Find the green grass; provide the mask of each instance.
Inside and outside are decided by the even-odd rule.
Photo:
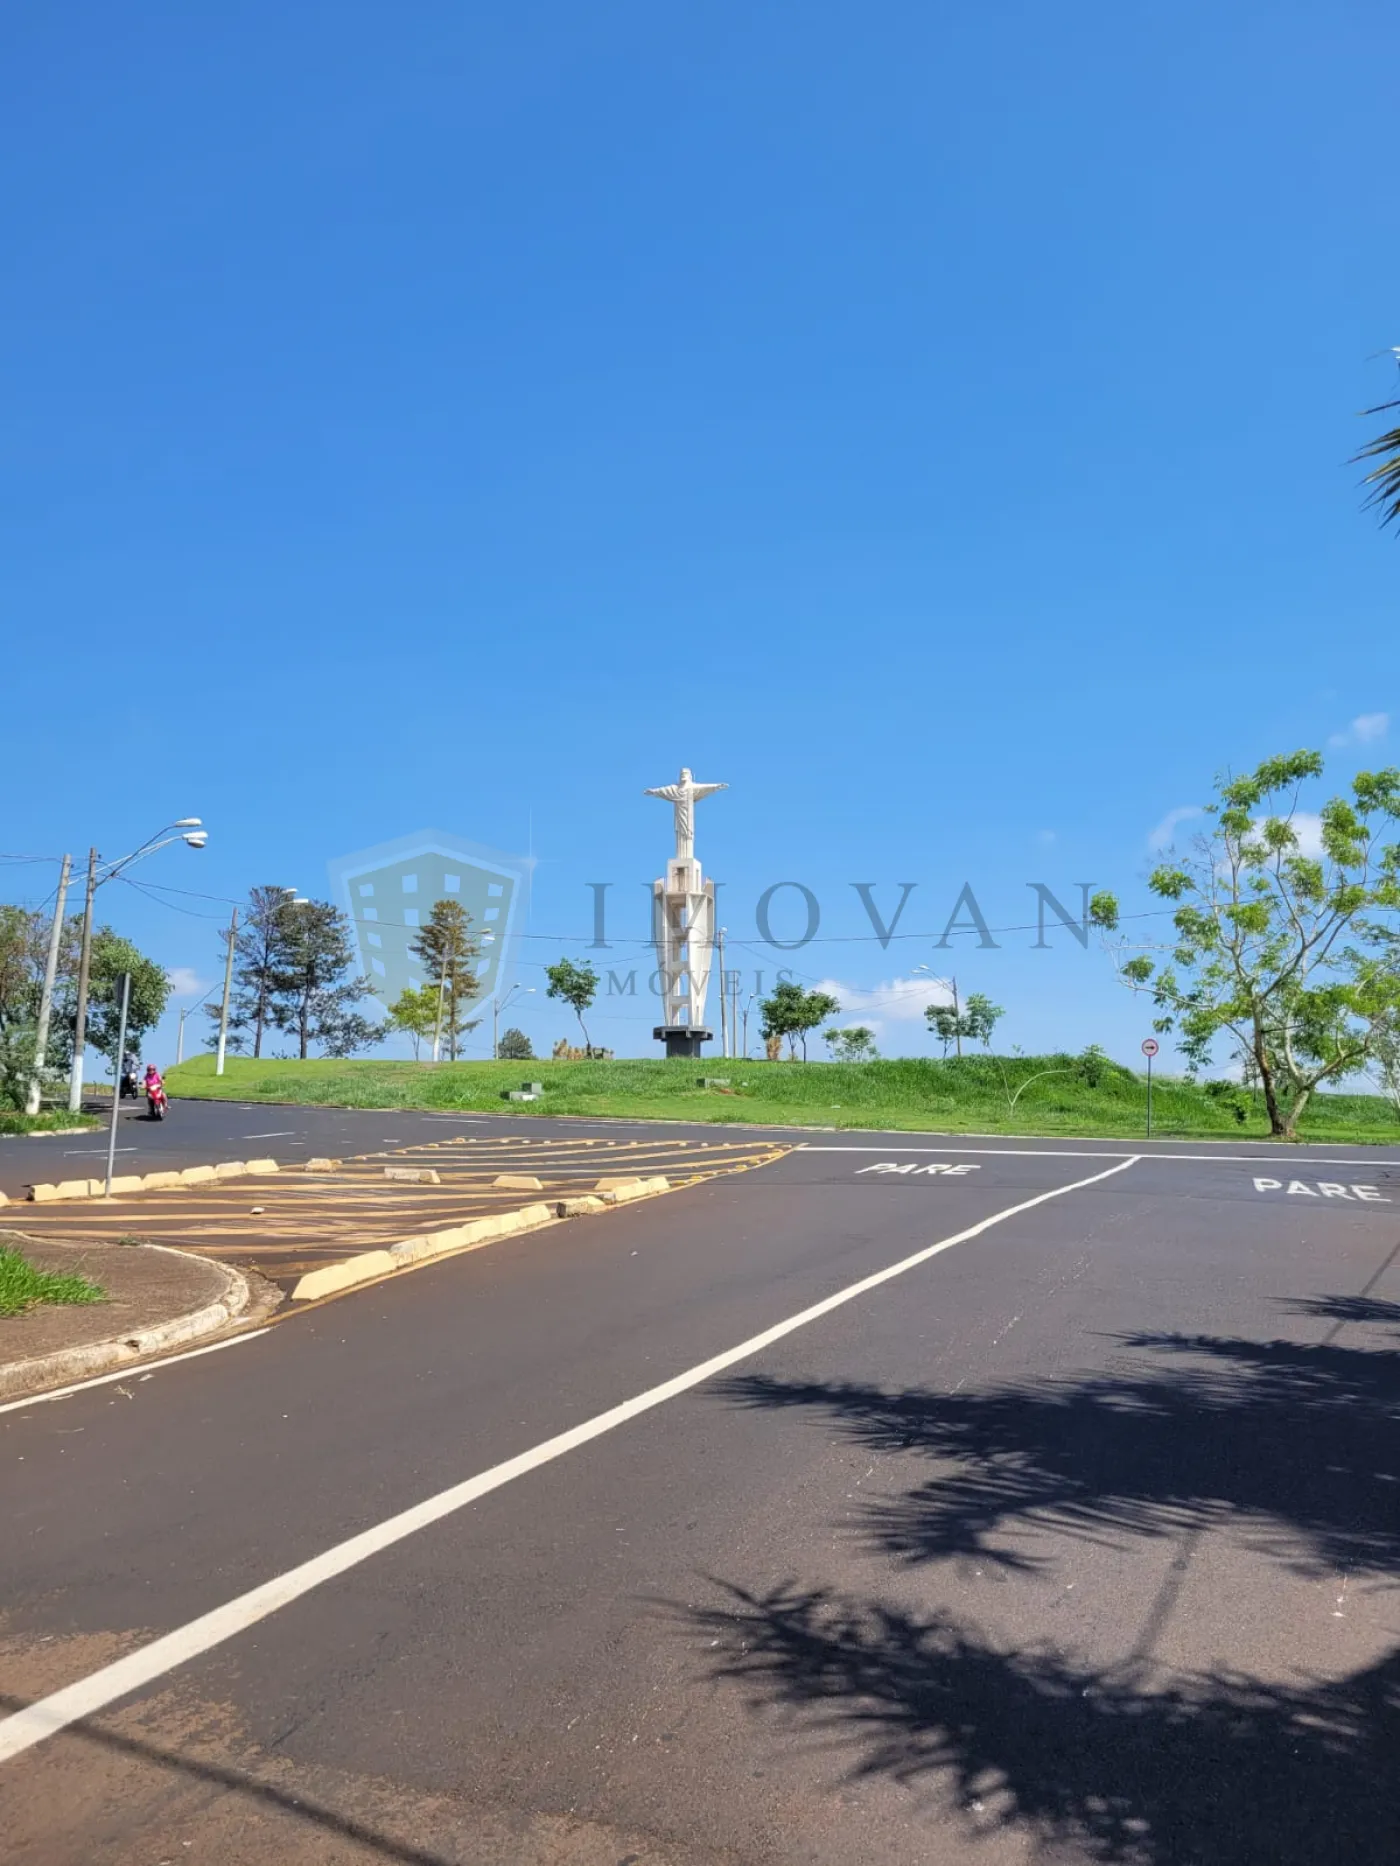
[[[0,1317],[12,1317],[40,1304],[67,1305],[85,1305],[104,1301],[104,1292],[89,1280],[76,1274],[44,1272],[34,1267],[12,1246],[0,1244]]]
[[[72,1113],[66,1110],[50,1111],[32,1115],[12,1110],[0,1110],[0,1135],[16,1135],[49,1132],[61,1129],[94,1127],[101,1124],[98,1117]]]
[[[528,1112],[808,1126],[1048,1135],[1139,1137],[1145,1129],[1146,1079],[1119,1065],[1106,1064],[1092,1086],[1071,1056],[998,1059],[977,1054],[958,1060],[902,1059],[860,1064],[634,1060],[583,1062],[473,1062],[436,1065],[382,1061],[258,1061],[230,1058],[223,1078],[214,1077],[212,1056],[200,1056],[168,1072],[171,1095],[357,1107],[504,1112],[502,1091],[530,1080],[545,1084],[545,1094]],[[1180,1078],[1154,1080],[1154,1135],[1220,1139],[1265,1138],[1269,1131],[1261,1100],[1232,1089],[1215,1095]],[[1396,1143],[1400,1129],[1394,1110],[1379,1096],[1338,1094],[1315,1097],[1301,1123],[1301,1138],[1318,1141]],[[1028,1085],[1011,1111],[1002,1070],[1012,1090],[1040,1071],[1055,1071]],[[701,1074],[728,1079],[733,1093],[698,1088]]]

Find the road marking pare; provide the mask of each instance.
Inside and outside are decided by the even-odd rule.
[[[981,1169],[979,1165],[971,1163],[949,1164],[929,1164],[890,1162],[876,1162],[857,1169],[857,1176],[869,1173],[914,1176],[926,1175],[959,1176]]]
[[[1288,1196],[1304,1196],[1330,1198],[1367,1203],[1389,1203],[1393,1201],[1372,1185],[1319,1181],[1311,1184],[1296,1178],[1286,1183],[1277,1178],[1256,1176],[1253,1181],[1255,1191],[1263,1194],[1283,1192]]]

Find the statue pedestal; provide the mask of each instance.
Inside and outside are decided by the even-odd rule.
[[[700,1057],[702,1043],[713,1040],[713,1033],[710,1029],[685,1025],[662,1025],[654,1028],[653,1035],[655,1040],[665,1042],[666,1058],[695,1059]]]

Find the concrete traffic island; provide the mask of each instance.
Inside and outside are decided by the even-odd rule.
[[[152,1175],[110,1199],[45,1200],[24,1207],[27,1236],[74,1245],[139,1241],[187,1249],[277,1285],[294,1309],[412,1267],[426,1259],[463,1251],[565,1219],[588,1216],[770,1161],[785,1149],[749,1141],[699,1141],[673,1136],[642,1140],[587,1136],[538,1140],[461,1135],[343,1159],[321,1156],[266,1177],[231,1175],[212,1166],[187,1170],[189,1177]]]
[[[103,1291],[103,1301],[77,1306],[43,1304],[21,1314],[0,1318],[0,1401],[13,1400],[117,1369],[153,1354],[194,1345],[255,1312],[268,1312],[281,1298],[272,1287],[233,1268],[189,1251],[146,1243],[68,1242],[0,1231],[0,1242],[13,1245],[36,1269],[85,1276]]]
[[[141,1175],[116,1175],[111,1179],[110,1194],[114,1197],[142,1191],[167,1190],[249,1177],[258,1177],[279,1173],[278,1163],[271,1158],[195,1165],[179,1170],[157,1171]],[[33,1184],[29,1191],[29,1203],[49,1203],[107,1197],[107,1184],[104,1177]],[[0,1192],[0,1205],[7,1202],[5,1195]]]
[[[467,1251],[571,1218],[604,1211],[610,1207],[671,1191],[669,1178],[657,1176],[599,1181],[595,1193],[531,1204],[512,1211],[487,1215],[464,1224],[412,1236],[381,1248],[358,1254],[304,1274],[291,1290],[292,1302],[314,1301],[386,1276],[431,1259]]]

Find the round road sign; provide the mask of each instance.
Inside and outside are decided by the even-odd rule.
[[[1143,1040],[1141,1047],[1142,1053],[1150,1058],[1156,1055],[1159,1051],[1159,1045],[1156,1039],[1150,1037]]]

